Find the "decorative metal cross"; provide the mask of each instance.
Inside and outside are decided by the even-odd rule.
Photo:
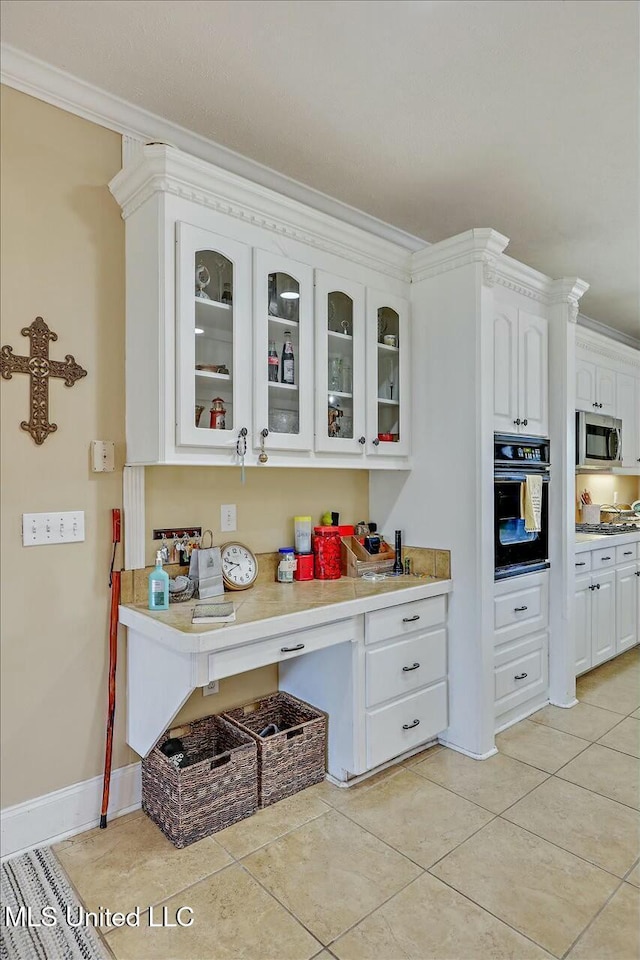
[[[13,373],[24,373],[30,375],[30,421],[22,421],[20,427],[31,435],[36,444],[41,445],[49,434],[57,431],[57,424],[49,422],[49,377],[62,378],[66,386],[71,387],[78,380],[86,376],[87,372],[77,363],[72,355],[66,354],[64,362],[49,360],[49,341],[57,341],[58,337],[48,326],[42,317],[37,317],[30,326],[22,328],[21,335],[30,338],[30,356],[18,356],[13,354],[12,346],[4,345],[0,350],[0,375],[7,380],[11,379]]]

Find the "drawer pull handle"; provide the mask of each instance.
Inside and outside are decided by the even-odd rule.
[[[414,670],[420,667],[420,663],[419,662],[415,662],[410,666],[405,666],[402,668],[403,672],[409,672]]]
[[[582,561],[584,562],[576,562],[575,566],[585,566],[586,564],[586,562]]]
[[[525,605],[522,606],[514,608],[514,612],[523,612],[527,610],[529,608]]]
[[[526,678],[528,674],[525,671],[521,674],[515,675],[514,678],[516,680],[521,680]]]
[[[305,643],[300,643],[292,647],[282,647],[281,650],[282,653],[298,651],[304,649]]]
[[[604,561],[610,561],[612,558],[609,556],[605,556],[601,558],[603,562]]]
[[[420,721],[419,719],[415,719],[412,723],[408,724],[403,724],[403,728],[404,730],[408,730],[413,728],[419,725]]]
[[[625,556],[629,556],[633,554],[633,551],[626,551],[622,554]]]
[[[408,623],[416,621],[420,619],[420,615],[416,614],[411,617],[404,617],[402,620],[403,623]]]

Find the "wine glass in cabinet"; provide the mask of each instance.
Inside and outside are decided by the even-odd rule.
[[[366,443],[365,424],[365,293],[363,285],[317,270],[315,292],[316,304],[316,407],[315,445],[317,451],[364,455]]]
[[[247,245],[184,223],[177,223],[176,399],[177,445],[229,449],[231,456],[235,451],[235,439],[242,428],[248,428],[250,423],[251,359],[251,251]]]
[[[409,339],[409,304],[405,299],[367,288],[367,454],[377,457],[388,457],[409,456],[409,414],[410,400],[409,377],[410,364]]]
[[[311,450],[313,446],[313,272],[310,266],[258,249],[254,253],[254,449]]]

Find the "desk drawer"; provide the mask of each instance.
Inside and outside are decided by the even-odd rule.
[[[592,570],[597,571],[615,566],[616,560],[616,547],[607,547],[592,551]]]
[[[575,554],[575,567],[576,575],[578,575],[591,571],[591,552],[583,552]]]
[[[635,542],[627,544],[624,544],[616,547],[615,556],[615,560],[617,564],[630,562],[636,559],[638,555],[638,544]]]
[[[497,716],[530,699],[547,688],[548,680],[548,648],[547,633],[543,632],[513,644],[509,644],[503,649],[496,652],[494,672],[495,698],[495,711]]]
[[[405,639],[374,649],[367,650],[365,655],[366,673],[366,703],[367,707],[408,694],[446,676],[446,630],[442,628],[435,631]]]
[[[501,644],[538,631],[546,627],[548,623],[549,608],[548,595],[548,573],[531,574],[495,583],[494,606],[495,628],[495,645]]]
[[[446,616],[446,600],[444,595],[388,607],[365,614],[365,643],[373,643],[394,638],[424,630],[437,625],[444,624]]]
[[[358,636],[358,617],[344,620],[274,637],[267,640],[262,639],[230,649],[208,653],[208,682],[251,670],[264,665],[276,663],[339,643],[355,640]]]
[[[370,769],[430,739],[445,729],[448,723],[447,684],[445,679],[427,688],[386,706],[366,713],[367,757],[367,768]]]

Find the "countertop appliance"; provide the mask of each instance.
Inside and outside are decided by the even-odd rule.
[[[622,466],[621,454],[622,450],[622,421],[610,416],[588,412],[576,411],[576,465],[583,468],[588,467],[602,469]]]
[[[518,435],[495,434],[494,441],[494,548],[496,580],[548,568],[548,534],[550,447],[548,439]],[[520,503],[521,487],[527,475],[541,475],[543,482],[540,532],[527,532],[521,515]]]

